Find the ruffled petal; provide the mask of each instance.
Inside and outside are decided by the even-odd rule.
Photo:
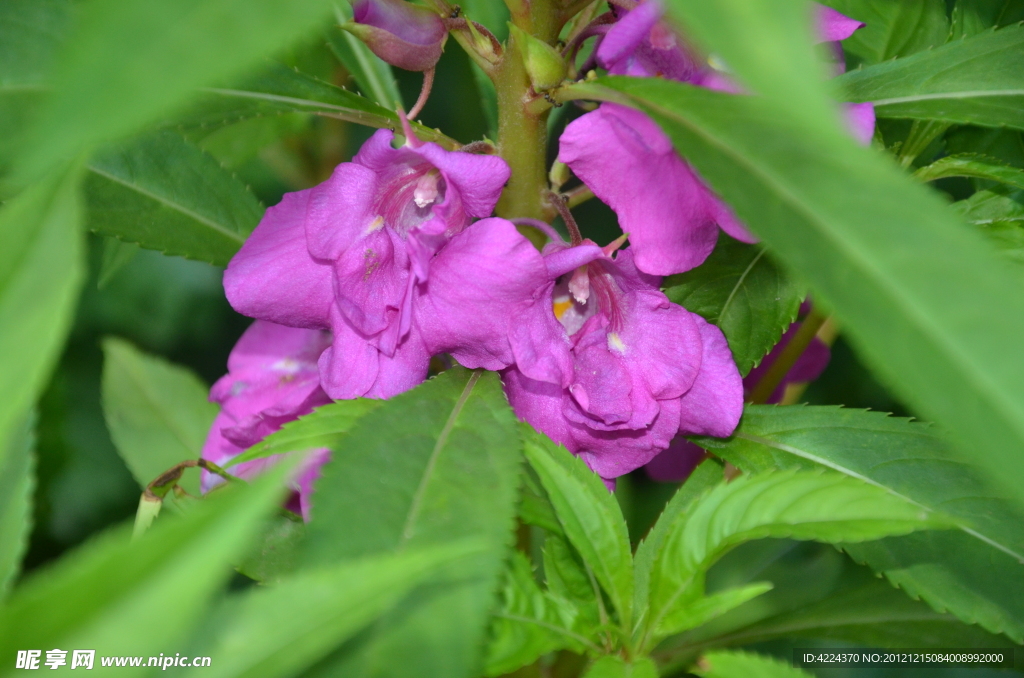
[[[325,329],[329,327],[329,311],[334,297],[330,267],[315,261],[308,252],[304,227],[307,205],[311,192],[307,190],[285,195],[279,204],[268,209],[260,223],[229,263],[224,275],[224,289],[229,302],[235,310],[244,315],[294,327]]]
[[[334,171],[328,180],[307,191],[310,195],[306,213],[305,228],[309,251],[314,257],[328,262],[336,260],[357,242],[382,226],[375,221],[378,216],[372,208],[377,186],[377,177],[374,172],[356,163],[341,163]]]
[[[725,338],[720,329],[708,323],[702,317],[693,315],[699,327],[703,343],[703,357],[700,371],[692,387],[682,398],[679,432],[685,434],[727,437],[733,433],[742,415],[743,407],[743,388],[742,381]]]
[[[460,198],[466,214],[471,217],[482,218],[490,216],[510,175],[510,168],[501,156],[448,151],[433,143],[425,143],[414,151],[439,170],[449,185],[448,189],[449,193],[454,190]]]
[[[369,337],[379,334],[396,322],[407,293],[408,281],[410,275],[408,255],[405,242],[391,228],[382,228],[360,239],[356,245],[346,250],[335,262],[335,292],[337,306],[356,330]]]
[[[648,428],[636,430],[600,431],[587,427],[575,425],[572,430],[579,456],[597,473],[604,478],[615,478],[646,464],[660,452],[669,446],[679,427],[680,400],[674,399],[660,402],[660,412]]]
[[[718,230],[705,205],[703,186],[693,171],[675,152],[665,134],[643,113],[617,105],[603,104],[597,110],[580,117],[567,127],[560,140],[560,157],[595,194],[617,213],[622,231],[628,233],[638,268],[650,274],[667,275],[692,269],[704,261],[714,248]]]

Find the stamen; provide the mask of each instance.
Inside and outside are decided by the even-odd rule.
[[[423,208],[434,203],[437,199],[439,194],[438,186],[440,175],[438,169],[431,169],[418,179],[413,194],[413,199],[417,207]]]
[[[585,305],[590,295],[590,283],[588,270],[588,266],[584,265],[575,270],[568,284],[569,290],[575,300],[582,305]]]

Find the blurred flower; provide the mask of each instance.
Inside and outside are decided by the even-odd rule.
[[[643,467],[650,478],[659,482],[684,482],[706,456],[706,452],[700,447],[681,436],[677,436],[668,448],[661,452]]]
[[[719,227],[731,236],[745,242],[757,241],[727,206],[703,182],[689,164],[676,153],[668,136],[643,113],[613,104],[603,104],[596,110],[584,115],[568,125],[560,139],[559,157],[597,196],[617,213],[622,230],[629,234],[637,267],[648,274],[668,275],[689,270],[702,263],[714,248]],[[713,89],[734,92],[740,91],[728,75],[710,65],[717,60],[700,61],[683,40],[660,20],[663,10],[659,0],[648,0],[629,12],[616,7],[621,17],[601,38],[595,52],[598,63],[612,73],[643,77],[664,77]],[[827,8],[817,7],[816,27],[822,40],[842,40],[864,25]],[[869,143],[874,127],[874,109],[870,103],[849,105],[846,110],[851,130],[861,143]]]
[[[781,402],[788,385],[813,381],[822,374],[830,361],[831,356],[830,347],[817,337],[813,337],[807,347],[789,370],[766,402],[772,404]],[[770,352],[764,357],[759,365],[751,370],[743,380],[745,392],[749,393],[757,384],[777,359],[799,329],[802,323],[798,321],[793,323]]]
[[[319,330],[297,329],[257,320],[245,332],[231,352],[228,361],[228,374],[217,381],[211,389],[210,400],[221,405],[202,450],[201,457],[222,466],[231,459],[288,423],[331,400],[319,385],[317,359],[330,342],[330,334]],[[311,503],[312,485],[330,454],[328,448],[313,451],[293,480],[293,487],[297,494],[291,508],[308,520]],[[279,460],[280,455],[241,464],[231,469],[231,473],[243,478],[252,478]],[[224,480],[204,470],[202,474],[202,492],[207,492]]]
[[[441,17],[429,9],[401,0],[354,0],[353,5],[353,22],[343,27],[358,37],[370,48],[373,53],[389,64],[409,71],[425,71],[433,68],[439,59],[447,36],[447,30]]]
[[[263,220],[230,263],[224,277],[225,292],[233,307],[243,314],[292,326],[331,329],[335,339],[319,360],[323,390],[336,399],[363,397],[387,398],[415,386],[425,378],[434,345],[446,344],[425,336],[414,321],[415,304],[450,290],[441,280],[430,284],[432,258],[474,218],[489,216],[510,173],[501,157],[446,151],[434,143],[421,143],[410,135],[406,146],[392,149],[393,132],[381,129],[370,138],[351,162],[339,164],[330,179],[314,188],[287,195],[278,206],[268,210]],[[479,247],[486,249],[476,230],[470,238]]]
[[[742,410],[742,389],[740,377],[721,331],[667,299],[659,288],[659,279],[638,271],[628,250],[613,257],[605,252],[544,288],[546,294],[535,307],[538,312],[523,319],[518,331],[530,333],[532,324],[546,323],[553,314],[563,329],[559,342],[550,345],[550,354],[567,353],[570,369],[561,382],[536,370],[529,373],[518,363],[503,374],[507,395],[518,416],[580,456],[602,477],[609,480],[644,465],[668,446],[678,432],[727,437],[738,423]],[[555,261],[581,249],[549,244],[548,257]],[[587,253],[587,259],[595,256],[593,243],[584,243]],[[548,318],[539,313],[543,302]]]

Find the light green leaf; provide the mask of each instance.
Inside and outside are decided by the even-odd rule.
[[[277,63],[271,63],[257,75],[236,85],[205,89],[196,103],[169,123],[189,129],[229,124],[259,116],[274,115],[282,113],[304,113],[320,115],[378,128],[400,129],[400,123],[396,113],[352,92],[321,81]],[[441,133],[418,123],[411,123],[420,140],[436,142],[448,149],[457,148],[460,144]]]
[[[459,538],[481,538],[487,551],[445,569],[435,584],[415,590],[411,597],[372,629],[320,665],[324,675],[467,677],[482,670],[487,618],[492,611],[507,550],[511,543],[520,471],[520,440],[517,422],[505,398],[497,374],[455,368],[389,400],[362,417],[332,448],[332,461],[324,466],[317,488],[316,502],[299,561],[302,566],[319,566],[354,557],[446,543]]]
[[[386,109],[393,111],[400,107],[404,108],[395,78],[390,65],[375,55],[369,47],[349,32],[332,27],[327,36],[329,47],[356,82],[363,95]],[[348,2],[343,2],[335,5],[335,17],[339,26],[351,20],[352,9]]]
[[[945,3],[941,0],[826,0],[823,4],[831,6],[842,13],[867,24],[842,43],[844,49],[865,64],[873,64],[909,55],[939,46],[945,43],[950,32]]]
[[[714,562],[730,549],[743,542],[768,537],[781,537],[837,543],[859,542],[931,527],[946,526],[945,522],[933,518],[929,511],[881,488],[832,472],[825,473],[788,471],[740,477],[727,484],[719,485],[673,522],[652,571],[650,587],[649,618],[643,646],[666,631],[662,625],[679,610],[703,596],[705,574]]]
[[[543,551],[544,573],[548,590],[553,594],[572,603],[579,612],[574,630],[590,638],[593,630],[601,624],[600,604],[598,598],[600,592],[594,579],[588,573],[579,556],[565,540],[563,536],[550,534],[545,537]]]
[[[552,534],[559,535],[563,534],[561,526],[550,503],[546,497],[542,497],[529,490],[524,490],[519,509],[519,517],[526,524],[540,527]]]
[[[661,635],[670,635],[701,626],[739,606],[771,590],[774,586],[769,582],[758,582],[746,586],[730,589],[705,596],[690,603],[677,608],[665,616],[661,623],[660,630]]]
[[[267,520],[260,535],[257,539],[254,547],[239,564],[237,569],[242,574],[264,584],[278,583],[286,576],[294,572],[298,565],[297,549],[305,535],[305,524],[301,519],[288,515],[276,515]],[[164,499],[166,504],[178,498],[173,494]]]
[[[750,653],[719,651],[705,654],[692,672],[703,678],[751,678],[755,676],[759,678],[813,678],[812,674],[792,666],[777,659]]]
[[[179,642],[198,619],[211,595],[226,581],[231,571],[229,563],[249,545],[264,517],[283,498],[285,473],[292,468],[284,463],[250,486],[236,486],[199,503],[187,518],[159,523],[139,540],[128,540],[129,529],[113,529],[59,560],[54,566],[38,571],[20,586],[0,612],[0,655],[13,658],[17,650],[29,648],[95,648],[97,655],[154,656]],[[3,676],[13,673],[13,662],[0,667]]]
[[[584,562],[610,597],[624,628],[631,628],[634,587],[631,552],[626,523],[617,502],[598,476],[580,459],[546,437],[524,427],[526,441],[525,450],[527,459],[541,480],[569,541],[581,555]]]
[[[54,69],[54,93],[40,111],[23,148],[26,164],[24,175],[31,178],[66,156],[72,156],[96,144],[127,135],[187,101],[199,87],[216,85],[293,42],[328,16],[332,0],[317,0],[299,3],[284,0],[138,0],[126,3],[122,0],[99,0],[80,6],[75,28]]]
[[[191,372],[157,357],[143,353],[125,341],[111,337],[103,341],[105,359],[101,386],[104,415],[116,448],[137,481],[143,488],[162,473],[182,461],[199,458],[205,440],[218,409],[216,405],[208,401],[208,388]],[[199,488],[197,476],[185,475],[180,484],[190,493],[197,494]]]
[[[951,209],[956,214],[972,224],[980,226],[994,225],[1001,222],[1024,222],[1024,192],[1010,192],[1003,190],[982,190],[973,194],[970,198],[953,203]]]
[[[969,177],[999,182],[1024,190],[1024,171],[1010,166],[998,164],[993,160],[983,156],[967,155],[947,156],[917,170],[914,174],[914,178],[924,181],[930,181],[950,177]]]
[[[961,461],[938,433],[928,426],[872,412],[824,407],[793,407],[749,406],[734,437],[728,441],[700,439],[700,443],[749,473],[772,468],[826,468],[881,486],[926,508],[941,511],[961,525],[959,530],[926,532],[848,547],[852,554],[886,576],[912,596],[922,598],[938,611],[948,610],[969,623],[976,623],[995,633],[1004,633],[1019,641],[1024,640],[1024,591],[1014,584],[1024,578],[1024,521],[1019,510],[988,486],[973,467]]]
[[[723,480],[723,469],[720,463],[713,459],[706,459],[694,470],[666,505],[654,526],[638,546],[634,559],[634,569],[636,585],[635,601],[637,610],[646,610],[648,598],[650,577],[655,561],[668,534],[676,520],[687,512],[698,499]]]
[[[90,171],[85,183],[87,227],[91,230],[151,249],[225,266],[263,216],[263,208],[243,183],[208,155],[174,132],[161,131],[106,148],[87,164]]]
[[[545,654],[563,648],[569,648],[581,653],[586,646],[598,650],[588,639],[574,631],[579,611],[569,602],[541,590],[534,578],[531,565],[525,554],[517,551],[512,554],[512,559],[502,591],[502,606],[495,615],[486,661],[485,676],[500,676],[532,663]]]
[[[658,674],[657,667],[651,659],[646,657],[639,658],[632,662],[628,662],[619,655],[607,655],[597,660],[584,675],[584,678],[657,678]]]
[[[77,297],[84,275],[82,236],[80,230],[81,209],[77,188],[78,170],[70,170],[30,186],[0,207],[0,354],[0,393],[4,394],[0,407],[0,441],[8,441],[39,395],[61,350],[73,316]]]
[[[32,520],[33,493],[35,486],[33,449],[35,444],[34,426],[36,416],[28,416],[22,424],[14,429],[11,436],[0,448],[0,602],[2,602],[19,571],[22,557],[27,549]]]
[[[467,542],[449,546],[407,550],[400,553],[371,556],[302,572],[275,585],[232,597],[225,603],[220,632],[200,654],[216,658],[208,671],[211,677],[236,678],[283,678],[295,675],[327,654],[344,640],[389,609],[416,585],[427,578],[440,567],[481,550]]]
[[[1024,476],[1024,457],[1013,451],[1024,447],[1024,361],[1017,360],[1018,336],[1024,336],[1024,297],[1018,294],[1020,273],[997,258],[982,237],[963,227],[940,200],[899,173],[892,163],[857,145],[840,130],[806,125],[752,97],[738,97],[657,79],[610,78],[603,81],[617,92],[589,84],[571,86],[572,95],[622,99],[649,112],[669,134],[675,145],[754,230],[835,309],[857,351],[910,406],[948,428],[991,476],[1019,498],[1024,496],[1024,486],[1009,479]]]
[[[360,419],[380,406],[383,401],[370,399],[353,399],[339,401],[318,407],[312,412],[286,424],[281,428],[241,454],[231,459],[226,468],[248,461],[294,451],[326,447],[334,447],[338,442]]]
[[[878,117],[938,120],[952,123],[1011,127],[1024,130],[1024,74],[1019,66],[1021,52],[1024,47],[1024,26],[1012,26],[950,43],[926,52],[846,73],[835,80],[846,101],[873,102]]]
[[[688,272],[666,278],[662,285],[669,299],[718,326],[725,334],[741,375],[746,375],[773,347],[796,318],[806,290],[786,273],[771,257],[763,247],[741,243],[721,233],[715,249],[702,265]]]

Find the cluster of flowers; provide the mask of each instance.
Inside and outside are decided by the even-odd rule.
[[[721,330],[672,302],[660,291],[660,277],[697,267],[713,250],[719,228],[748,243],[755,239],[674,150],[666,135],[641,112],[605,103],[571,123],[560,139],[560,159],[616,213],[631,246],[620,250],[624,237],[604,247],[587,240],[565,244],[554,230],[541,252],[507,219],[490,217],[510,173],[501,157],[442,148],[419,140],[406,128],[404,145],[396,148],[392,131],[380,130],[323,184],[288,195],[271,209],[229,265],[223,278],[227,298],[238,312],[257,319],[230,354],[229,373],[213,387],[210,398],[223,406],[202,452],[204,457],[220,464],[288,422],[333,399],[390,398],[424,381],[432,355],[448,354],[465,367],[499,371],[515,414],[575,453],[606,481],[649,463],[681,434],[728,437],[741,417],[744,386]],[[698,63],[676,34],[660,22],[660,5],[649,0],[597,30],[596,61],[610,72],[642,77],[666,77],[710,87],[735,89],[721,73]],[[386,59],[414,44],[419,51],[436,29],[417,9],[414,22],[403,18],[402,0],[360,0],[355,7],[370,34],[392,36],[376,43]],[[307,518],[312,483],[328,451],[313,456],[295,482],[296,508]],[[844,39],[862,24],[822,8],[818,24],[825,40]],[[856,135],[870,135],[874,114],[862,107],[851,115]],[[259,472],[268,461],[260,460],[234,469],[243,478]],[[219,480],[206,475],[204,490]]]

